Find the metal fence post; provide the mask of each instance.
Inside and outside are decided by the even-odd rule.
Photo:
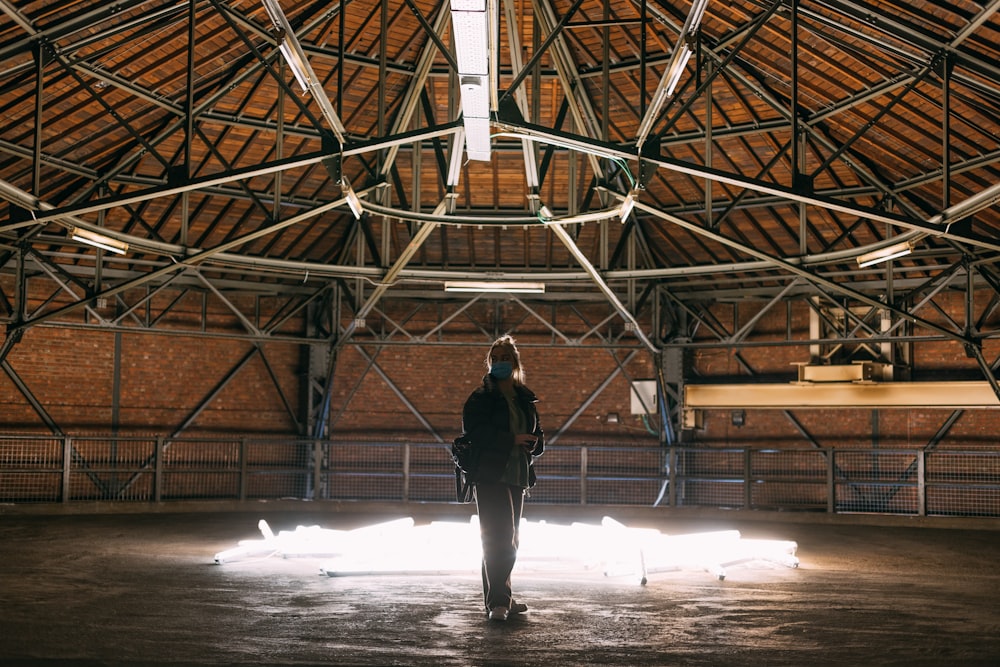
[[[826,458],[827,462],[827,512],[831,514],[836,513],[836,492],[834,471],[835,469],[835,458],[836,450],[833,448],[828,449]]]
[[[586,446],[581,446],[580,453],[580,504],[585,505],[588,503],[588,450]]]
[[[157,503],[161,502],[163,486],[163,457],[165,446],[164,438],[161,436],[157,436],[154,445],[154,464],[153,501]]]
[[[313,440],[312,472],[313,476],[312,495],[311,500],[317,500],[321,499],[322,468],[323,456],[323,443],[319,440]]]
[[[403,474],[402,499],[405,503],[409,500],[410,490],[410,477],[411,447],[409,441],[403,445]]]
[[[752,477],[751,454],[751,449],[745,446],[743,450],[744,458],[744,509],[752,509]]]
[[[678,453],[676,447],[672,446],[668,448],[668,505],[676,508],[678,499],[677,494],[677,469]]]
[[[245,438],[240,438],[239,445],[239,485],[238,496],[240,501],[246,500],[248,484],[248,470],[247,443]]]
[[[68,436],[64,436],[63,441],[63,455],[61,485],[61,498],[63,503],[68,503],[70,500],[70,485],[72,461],[72,439]]]
[[[927,452],[923,450],[917,450],[917,492],[918,516],[926,516],[927,510],[927,502],[926,493],[927,489],[926,480],[926,460]]]

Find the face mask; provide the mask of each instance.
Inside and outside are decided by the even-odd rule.
[[[513,366],[511,362],[507,361],[497,361],[492,364],[489,372],[492,377],[498,380],[504,380],[511,377],[513,373]]]

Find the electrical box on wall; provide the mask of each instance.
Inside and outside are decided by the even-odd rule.
[[[630,393],[631,401],[631,413],[634,415],[649,414],[657,414],[658,410],[657,389],[655,380],[636,380],[631,383],[631,389]]]
[[[704,426],[704,415],[702,410],[688,408],[684,408],[681,413],[682,419],[682,429],[696,429],[701,430]]]

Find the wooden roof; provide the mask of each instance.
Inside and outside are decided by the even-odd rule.
[[[1000,285],[993,267],[1000,245],[1000,20],[997,2],[819,0],[708,2],[704,17],[687,42],[694,53],[672,94],[658,107],[653,97],[679,44],[692,3],[577,0],[491,1],[499,48],[491,54],[498,81],[490,162],[466,161],[448,4],[424,0],[328,2],[280,0],[280,5],[346,133],[340,143],[314,94],[302,94],[278,47],[281,38],[260,1],[117,0],[64,2],[0,0],[0,275],[13,276],[26,248],[43,269],[81,284],[88,297],[133,286],[157,287],[191,267],[218,290],[289,293],[336,279],[359,278],[354,308],[383,284],[392,298],[433,298],[450,278],[537,278],[547,283],[548,299],[621,297],[625,308],[642,309],[626,292],[665,289],[679,302],[826,292],[880,299],[891,274],[897,287],[922,285],[963,262],[974,264],[985,285]],[[890,264],[860,269],[856,257],[895,236],[912,241],[915,252]],[[67,231],[81,225],[129,243],[127,254],[96,256],[93,247],[71,240]],[[365,214],[357,220],[347,205],[338,176],[362,197]],[[615,213],[634,186],[639,205],[623,224]],[[17,321],[10,279],[0,316]],[[650,131],[639,146],[640,127],[652,108]]]

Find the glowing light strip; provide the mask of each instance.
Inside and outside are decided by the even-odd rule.
[[[501,293],[545,293],[545,282],[497,281],[445,281],[444,286],[445,292],[478,292]]]
[[[110,237],[78,227],[73,227],[69,233],[72,239],[118,254],[124,255],[128,249],[128,244]]]
[[[637,135],[637,145],[642,146],[650,132],[666,100],[672,96],[692,54],[691,45],[693,43],[708,4],[708,0],[695,0],[689,10],[689,14],[681,31],[677,45],[673,53],[667,70],[661,79],[642,120]]]
[[[780,540],[745,540],[736,529],[670,536],[653,529],[633,529],[607,516],[599,525],[580,523],[566,525],[521,521],[521,544],[516,572],[599,572],[607,576],[634,578],[644,585],[651,574],[687,570],[706,572],[721,580],[727,576],[729,566],[762,561],[793,568],[799,565],[796,542]],[[220,564],[269,555],[324,558],[319,572],[331,577],[397,574],[474,574],[481,568],[481,551],[478,518],[474,514],[467,523],[438,521],[418,527],[410,517],[347,531],[298,526],[295,530],[273,533],[263,519],[258,524],[265,539],[240,541],[239,546],[215,554],[215,562]]]
[[[361,219],[364,209],[361,199],[353,189],[348,185],[344,190],[344,194],[348,204],[356,219]]]
[[[634,208],[637,194],[637,190],[631,190],[626,196],[621,205],[619,216],[622,223],[626,222],[630,214]]]
[[[310,93],[319,105],[322,113],[341,145],[345,142],[346,130],[332,106],[319,80],[311,66],[304,51],[281,8],[277,0],[263,0],[263,5],[273,25],[279,34],[278,47],[293,73],[304,94]]]
[[[913,250],[914,246],[911,241],[904,242],[892,245],[867,253],[860,255],[856,258],[859,268],[863,268],[895,259],[910,254]]]

